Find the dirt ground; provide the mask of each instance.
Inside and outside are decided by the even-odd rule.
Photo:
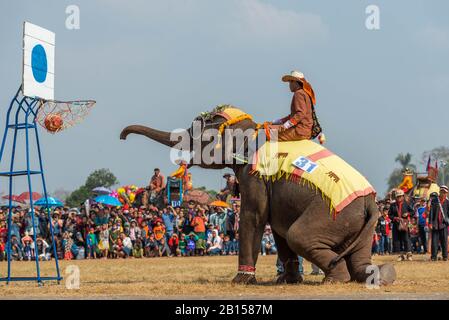
[[[261,256],[258,261],[257,270],[258,285],[231,285],[231,280],[236,273],[237,265],[237,256],[166,258],[153,258],[118,260],[97,260],[61,261],[61,273],[64,278],[59,285],[55,282],[46,282],[43,287],[38,287],[35,282],[26,282],[0,283],[0,298],[5,299],[87,299],[121,299],[185,299],[321,299],[449,299],[449,262],[429,262],[429,256],[416,255],[413,262],[396,262],[396,256],[373,257],[375,264],[394,262],[398,277],[394,285],[370,290],[363,284],[352,283],[344,284],[320,285],[323,276],[312,276],[310,263],[305,263],[305,283],[297,285],[274,285],[276,256]],[[35,264],[31,262],[13,262],[13,276],[29,276],[35,274]],[[80,276],[79,289],[70,289],[66,287],[72,273],[70,265],[78,266]],[[54,261],[41,263],[43,276],[55,276]],[[7,264],[0,262],[0,275],[5,277]]]

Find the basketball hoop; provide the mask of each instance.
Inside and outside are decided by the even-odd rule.
[[[63,101],[47,100],[40,100],[40,105],[37,112],[36,121],[49,132],[53,134],[71,127],[79,123],[87,116],[91,109],[96,103],[96,101],[92,100]]]

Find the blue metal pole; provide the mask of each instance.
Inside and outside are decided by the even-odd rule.
[[[18,106],[15,116],[14,134],[13,139],[13,143],[10,163],[9,182],[9,199],[8,222],[8,254],[7,252],[8,258],[8,265],[7,284],[9,284],[11,277],[11,252],[12,248],[11,243],[11,235],[12,209],[13,177],[14,163],[15,157],[15,153],[17,138],[17,134],[18,130],[17,127],[18,121],[18,117],[21,107],[22,102],[23,103],[24,99],[22,99]],[[7,126],[5,130],[9,130]],[[17,98],[15,96],[14,100]]]
[[[12,191],[11,181],[10,182],[9,198],[8,215],[8,219],[7,226],[8,224],[7,244],[6,251],[7,249],[8,269],[8,284],[10,279],[10,271],[11,249],[11,231],[12,209],[12,201],[11,197]],[[3,156],[4,149],[7,138],[9,127],[10,114],[15,102],[17,102],[17,98],[20,92],[21,86],[14,97],[11,101],[7,112],[5,128],[0,152],[0,163]]]
[[[14,102],[18,103],[17,98],[20,92],[21,88],[22,87],[20,87],[13,99],[11,101],[7,112],[6,119],[5,131],[4,134],[0,151],[0,163],[3,156],[4,149],[7,137],[7,135],[9,127],[10,114],[12,109],[14,105]]]
[[[39,162],[42,181],[44,193],[44,196],[46,200],[46,205],[47,213],[49,221],[51,235],[52,241],[53,252],[55,260],[58,283],[61,278],[60,273],[59,264],[56,246],[54,235],[54,229],[50,211],[50,208],[48,202],[48,196],[47,192],[45,179],[42,159],[39,138],[37,126],[35,126],[35,134],[37,146]]]
[[[35,258],[37,277],[37,283],[42,284],[40,276],[39,256],[37,241],[37,235],[35,221],[36,217],[35,216],[34,206],[32,194],[32,189],[30,169],[29,141],[28,118],[30,111],[31,107],[27,102],[28,108],[25,117],[25,123],[26,145],[26,159],[28,187],[30,198],[30,206],[31,214],[33,229],[33,236],[35,251]]]

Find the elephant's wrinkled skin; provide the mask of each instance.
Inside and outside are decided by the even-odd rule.
[[[284,265],[285,273],[278,278],[278,282],[296,283],[303,281],[298,272],[297,255],[301,256],[315,264],[325,272],[324,282],[344,282],[353,281],[364,282],[372,272],[367,273],[367,267],[371,265],[371,247],[374,228],[378,218],[378,212],[373,195],[358,198],[341,211],[335,221],[330,214],[329,205],[322,197],[320,193],[301,184],[285,180],[265,181],[249,173],[251,165],[239,164],[227,165],[221,164],[205,165],[200,163],[200,167],[216,169],[229,167],[233,169],[240,183],[241,197],[239,271],[232,282],[250,284],[256,282],[255,267],[260,251],[261,241],[266,222],[271,224],[277,246],[279,258]],[[176,143],[169,140],[169,133],[142,126],[127,126],[122,132],[119,138],[124,139],[131,133],[143,135],[171,147]],[[391,284],[396,276],[393,265],[380,265],[379,276],[380,284]],[[254,128],[256,124],[248,119],[231,126],[240,129]],[[208,122],[215,127],[225,120],[218,116]]]

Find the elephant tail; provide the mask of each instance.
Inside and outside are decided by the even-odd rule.
[[[329,268],[332,268],[336,266],[338,262],[354,249],[358,245],[362,239],[365,239],[365,234],[372,234],[373,228],[378,220],[378,209],[376,204],[372,195],[368,195],[370,196],[365,196],[365,223],[355,239],[345,250],[332,260],[329,264]]]

